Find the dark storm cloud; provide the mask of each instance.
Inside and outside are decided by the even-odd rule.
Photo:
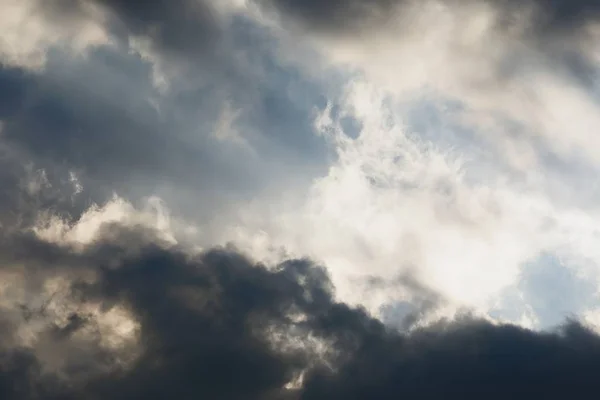
[[[45,346],[61,346],[57,357],[66,360],[65,374],[56,375],[46,369],[36,349],[13,345],[12,335],[24,320],[6,317],[12,311],[2,307],[0,347],[0,399],[188,399],[199,398],[230,399],[304,399],[308,400],[394,398],[437,399],[525,399],[534,398],[557,399],[588,396],[600,389],[596,374],[600,365],[600,338],[572,321],[555,333],[536,333],[508,325],[496,326],[466,317],[453,322],[444,322],[403,335],[390,329],[364,312],[333,300],[333,288],[324,270],[306,260],[290,260],[268,270],[232,250],[215,249],[194,257],[179,248],[169,248],[154,239],[151,231],[106,225],[103,237],[81,253],[47,244],[29,235],[5,236],[0,244],[1,273],[17,270],[41,284],[45,279],[62,276],[72,280],[66,297],[73,303],[100,302],[106,310],[119,305],[129,310],[140,325],[139,343],[142,351],[132,365],[120,367],[98,341],[84,342],[91,350],[83,353],[75,335],[94,322],[95,317],[74,311],[64,327],[50,323],[42,333]],[[324,356],[298,344],[310,334],[329,347]],[[274,346],[271,332],[283,332],[290,346]],[[84,282],[75,277],[85,270],[94,271],[98,279]],[[295,389],[284,387],[304,370],[303,384]]]
[[[30,386],[13,388],[12,383],[30,382],[50,392],[45,382],[30,378],[38,368],[30,354],[22,366],[14,360],[16,356],[8,354],[2,377],[16,374],[18,379],[10,380],[0,398],[48,398],[60,394],[82,399],[93,398],[139,399],[194,398],[201,396],[229,399],[254,399],[283,398],[285,384],[293,378],[293,373],[306,364],[306,357],[299,353],[284,354],[271,348],[266,339],[266,331],[273,325],[290,325],[288,314],[294,306],[301,310],[311,310],[330,298],[324,273],[304,261],[291,261],[281,266],[277,272],[270,272],[259,266],[253,266],[242,256],[222,250],[213,251],[191,260],[183,253],[165,250],[144,239],[141,232],[113,232],[117,240],[98,244],[82,255],[69,255],[35,242],[31,237],[10,241],[12,249],[28,249],[28,267],[45,263],[49,275],[68,274],[75,265],[91,268],[100,273],[100,279],[94,284],[74,284],[71,289],[75,298],[102,302],[107,308],[121,303],[133,311],[142,327],[140,340],[144,350],[132,369],[89,380],[85,388],[76,386],[70,390],[66,381],[53,393],[37,397]],[[88,369],[100,363],[87,360]],[[307,281],[305,290],[298,282],[302,279]],[[64,334],[69,336],[83,322]],[[129,249],[116,243],[132,243]]]
[[[596,87],[598,75],[598,65],[594,57],[589,54],[585,41],[589,39],[588,22],[600,22],[600,1],[591,0],[432,0],[447,7],[447,11],[460,10],[460,18],[468,18],[468,12],[479,13],[481,3],[488,4],[495,10],[494,26],[490,28],[508,40],[514,40],[515,24],[520,27],[523,22],[527,22],[527,28],[517,40],[521,44],[494,65],[494,77],[500,87],[510,80],[518,79],[520,73],[530,68],[531,54],[536,58],[541,56],[553,71],[564,76],[594,96],[591,89]],[[422,5],[428,1],[402,0],[334,0],[330,1],[278,0],[254,0],[260,5],[279,14],[284,21],[291,21],[300,27],[299,32],[315,33],[327,36],[340,36],[349,41],[379,40],[377,36],[364,35],[365,32],[374,33],[390,31],[394,35],[394,40],[401,43],[404,35],[410,41],[419,40],[414,29],[436,29],[436,25],[424,26],[419,22],[419,13],[426,13],[432,10]],[[534,13],[527,13],[533,7]],[[529,19],[523,21],[523,16]]]

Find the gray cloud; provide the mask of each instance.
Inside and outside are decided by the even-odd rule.
[[[390,0],[365,1],[359,0],[313,1],[279,0],[257,0],[264,8],[275,12],[287,25],[294,26],[296,34],[324,39],[322,50],[327,59],[328,46],[334,46],[332,60],[344,60],[341,65],[365,71],[371,76],[390,78],[386,73],[385,59],[394,64],[402,62],[393,58],[395,53],[404,60],[399,68],[406,72],[398,75],[397,82],[402,82],[402,76],[414,74],[429,82],[418,82],[417,86],[430,85],[437,90],[443,85],[460,87],[464,92],[443,93],[476,108],[483,103],[478,99],[471,105],[465,95],[479,94],[488,99],[494,98],[493,94],[503,93],[498,89],[512,85],[522,87],[532,69],[543,67],[546,71],[577,86],[595,100],[598,72],[597,57],[594,53],[595,32],[589,27],[600,20],[600,7],[596,1],[540,0],[517,1],[511,0],[434,0],[430,1]],[[438,28],[435,22],[445,15],[457,21],[465,20],[464,33],[455,32],[429,42],[423,38]],[[485,24],[485,41],[494,42],[487,45],[477,40],[465,39],[479,22]],[[411,70],[413,56],[432,70],[422,77],[417,70]],[[448,69],[435,70],[439,57],[447,58]],[[337,52],[336,44],[327,42],[333,38],[341,39],[341,46],[346,50]],[[448,70],[458,74],[440,82],[433,83],[438,77],[448,75]],[[445,47],[423,50],[434,44]],[[461,30],[460,23],[447,28]],[[405,85],[413,84],[408,78]]]
[[[117,49],[101,48],[90,52],[85,60],[76,61],[55,48],[50,52],[45,71],[34,75],[16,68],[0,67],[0,118],[3,122],[0,167],[0,278],[7,284],[0,288],[0,399],[234,399],[295,400],[396,398],[505,399],[582,397],[600,388],[596,375],[600,364],[600,338],[579,323],[569,321],[553,333],[538,333],[507,325],[495,325],[469,317],[401,333],[363,311],[335,300],[335,290],[324,269],[305,259],[291,259],[268,268],[231,249],[218,248],[192,255],[184,248],[160,241],[158,233],[146,228],[105,225],[95,241],[81,249],[45,242],[28,231],[40,212],[49,211],[75,221],[91,201],[100,202],[113,190],[129,193],[150,192],[163,184],[186,188],[194,195],[188,200],[198,213],[215,214],[203,195],[213,196],[215,203],[224,201],[224,191],[259,187],[266,177],[273,179],[298,148],[302,152],[301,168],[320,159],[320,142],[312,137],[310,112],[320,93],[292,71],[282,68],[266,53],[225,34],[209,2],[142,2],[94,1],[110,13],[109,31],[120,41]],[[394,1],[364,2],[293,2],[270,2],[316,28],[371,23],[393,6]],[[266,160],[244,161],[242,150],[216,144],[208,134],[225,100],[242,109],[240,117],[252,144]],[[171,92],[159,93],[151,79],[153,64],[124,53],[128,35],[146,36],[161,59],[185,65]],[[403,321],[403,328],[414,328],[415,322],[443,302],[443,298],[409,276],[391,283],[372,281],[373,289],[392,286],[405,288],[415,309]],[[547,26],[565,27],[597,10],[589,4],[556,2],[546,5]],[[44,2],[49,19],[58,21],[85,18],[81,1]],[[110,343],[120,331],[112,313],[122,312],[140,328],[115,345]],[[68,175],[74,170],[80,175],[87,192],[76,197]],[[282,94],[290,87],[302,86],[301,101]],[[248,39],[248,25],[237,24],[238,40]],[[196,71],[210,82],[204,86],[192,77]],[[238,67],[241,58],[260,71]],[[301,376],[293,389],[285,385]]]
[[[103,309],[126,308],[141,327],[137,341],[142,350],[134,362],[124,368],[116,362],[117,355],[102,348],[98,338],[80,338],[87,326],[95,324],[93,315],[73,311],[61,326],[50,320],[38,335],[44,340],[34,348],[12,346],[14,333],[26,320],[8,317],[13,311],[3,306],[0,367],[0,396],[5,399],[104,398],[150,399],[210,397],[228,399],[351,399],[411,397],[427,399],[529,398],[533,396],[555,399],[586,394],[599,389],[595,373],[600,364],[600,338],[575,322],[569,322],[555,333],[536,333],[508,325],[496,326],[467,317],[453,322],[444,322],[406,334],[396,333],[362,311],[334,301],[332,287],[324,270],[305,260],[289,260],[268,270],[232,250],[214,249],[193,258],[181,249],[169,248],[154,239],[151,231],[114,226],[105,226],[103,238],[79,253],[45,243],[31,236],[16,235],[2,238],[2,275],[16,269],[42,286],[45,280],[61,277],[69,280],[62,297],[75,304],[101,304]],[[311,335],[329,347],[325,356],[316,356],[309,346],[274,346],[272,332],[284,332],[290,345]],[[61,348],[53,361],[63,363],[62,375],[44,370],[46,346]],[[303,371],[303,384],[293,390],[284,387]],[[84,271],[93,271],[96,279],[85,281],[78,277]],[[29,291],[37,286],[29,283]]]
[[[94,241],[82,248],[47,243],[25,229],[3,230],[0,239],[0,276],[5,283],[0,295],[0,399],[132,399],[199,398],[292,400],[391,398],[404,397],[430,399],[529,398],[533,396],[554,399],[584,395],[600,388],[595,373],[600,365],[600,337],[575,322],[568,322],[554,333],[537,333],[508,325],[495,325],[466,316],[402,334],[363,311],[335,300],[335,291],[325,269],[306,259],[290,259],[268,268],[229,248],[216,248],[197,254],[161,240],[159,233],[148,228],[105,223]],[[394,283],[412,295],[417,311],[406,324],[414,326],[414,319],[444,300],[421,283],[403,275]],[[44,198],[44,203],[23,203],[21,208],[34,214],[54,205],[73,215],[77,213],[51,194],[55,176],[48,174],[49,188],[23,196],[28,201]],[[121,329],[118,322],[109,317],[120,309],[137,328],[116,346],[106,346]],[[19,183],[29,176],[15,165],[11,173],[14,179],[11,194],[24,190]],[[2,204],[5,210],[22,211],[10,202]],[[373,280],[374,289],[385,283]]]
[[[393,8],[400,4],[405,3],[405,1],[393,0],[378,0],[374,1],[356,0],[336,0],[323,2],[316,0],[303,1],[293,0],[258,0],[258,2],[269,7],[273,7],[286,15],[297,18],[309,27],[321,30],[333,31],[338,30],[350,30],[358,28],[370,28],[385,19]]]
[[[257,0],[259,2],[272,7],[293,18],[297,18],[310,27],[327,30],[343,30],[350,31],[357,28],[377,28],[394,12],[398,10],[402,11],[402,7],[411,6],[417,2],[409,0],[378,0],[374,1],[362,0],[305,1],[299,0]],[[500,10],[515,11],[517,7],[535,6],[538,10],[536,24],[541,31],[548,32],[554,30],[568,28],[578,28],[579,23],[599,19],[600,3],[593,0],[529,0],[525,2],[510,0],[486,0],[486,2],[496,7]],[[469,3],[461,0],[442,0],[441,3],[453,7]],[[510,23],[510,18],[506,18],[506,23]]]
[[[220,28],[216,13],[210,2],[185,0],[175,4],[162,0],[154,0],[148,1],[143,4],[119,0],[52,0],[39,3],[42,12],[49,18],[57,22],[67,22],[75,20],[84,20],[90,17],[86,7],[93,4],[108,14],[108,29],[117,37],[125,35],[122,39],[127,39],[127,35],[140,35],[150,37],[158,49],[182,55],[199,54],[203,53],[219,39]]]

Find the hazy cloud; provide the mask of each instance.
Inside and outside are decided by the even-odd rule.
[[[243,15],[226,19],[224,8],[196,1],[172,7],[163,2],[154,2],[138,9],[127,2],[48,2],[35,13],[45,16],[47,25],[58,24],[56,18],[68,20],[85,17],[83,10],[92,3],[107,16],[106,30],[113,36],[113,45],[87,48],[84,58],[77,56],[58,45],[44,49],[44,68],[33,72],[23,66],[4,65],[0,70],[0,118],[3,122],[2,141],[15,156],[35,165],[35,169],[72,171],[78,174],[82,188],[80,197],[92,202],[105,202],[115,192],[133,199],[158,194],[199,218],[208,218],[214,209],[274,186],[288,175],[305,175],[300,179],[309,180],[314,171],[324,168],[325,150],[321,139],[313,134],[312,122],[313,100],[321,95],[318,85],[305,79],[296,68],[280,63],[270,46],[278,44],[263,28],[244,19]],[[237,135],[223,137],[224,110],[234,109],[236,117],[225,127]],[[202,197],[202,209],[198,210],[198,197]],[[156,85],[159,77],[166,86]]]

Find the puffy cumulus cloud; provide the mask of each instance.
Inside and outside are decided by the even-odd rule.
[[[510,325],[498,325],[465,316],[400,333],[383,325],[363,310],[334,300],[334,288],[325,270],[306,259],[290,259],[268,266],[257,264],[231,248],[219,248],[201,252],[191,251],[187,246],[160,239],[162,234],[146,222],[135,225],[107,221],[86,245],[75,248],[66,243],[56,244],[25,230],[1,235],[0,270],[3,284],[0,293],[0,395],[6,399],[95,399],[99,398],[154,399],[172,398],[283,399],[394,398],[401,396],[424,398],[528,398],[533,395],[551,399],[572,395],[581,396],[599,389],[595,374],[600,362],[600,338],[579,323],[569,322],[555,332],[537,333]],[[403,280],[408,285],[418,289],[419,283]]]
[[[344,87],[347,91],[327,91],[327,110],[320,109],[314,125],[335,154],[326,173],[319,172],[308,188],[297,185],[282,185],[283,196],[264,196],[242,210],[226,230],[221,224],[210,238],[221,242],[232,240],[262,260],[277,260],[291,255],[307,255],[325,262],[342,299],[377,311],[381,305],[411,297],[392,284],[407,270],[413,271],[447,300],[488,312],[504,301],[504,293],[523,286],[525,265],[542,260],[540,254],[551,254],[577,276],[597,287],[599,258],[594,246],[598,218],[596,177],[600,158],[595,131],[599,125],[596,83],[597,68],[598,8],[595,2],[538,1],[332,1],[328,2],[263,0],[245,3],[258,6],[261,20],[278,34],[299,34],[293,39],[315,50],[320,57],[295,56],[296,46],[280,55],[312,73],[325,74],[332,68],[341,73],[327,85]],[[511,320],[536,325],[542,320],[527,303]],[[222,111],[224,132],[231,132],[229,106]],[[367,283],[373,277],[388,282],[373,291]],[[553,319],[562,317],[556,308]],[[592,308],[592,303],[577,308]]]
[[[75,173],[59,174],[19,165],[17,158],[1,176],[13,174],[15,182],[5,181],[12,194],[24,193],[16,203],[0,202],[2,213],[26,211],[30,214],[0,234],[0,397],[7,399],[192,398],[204,397],[236,399],[321,399],[382,397],[461,398],[542,396],[549,399],[592,392],[599,388],[594,372],[600,364],[600,338],[584,325],[571,321],[553,332],[539,333],[514,326],[492,323],[466,315],[438,321],[437,311],[448,301],[409,271],[392,280],[373,277],[366,282],[373,293],[391,287],[408,295],[395,312],[402,315],[401,332],[373,317],[366,309],[341,302],[327,269],[305,258],[283,256],[279,262],[258,263],[232,247],[197,249],[195,241],[186,242],[190,226],[170,215],[162,201],[152,198],[141,209],[120,198],[80,211],[67,200],[80,191]],[[324,231],[331,229],[332,221],[322,217]],[[387,309],[394,325],[400,317]],[[379,175],[378,186],[392,178]],[[61,179],[68,185],[59,191]],[[323,128],[335,126],[323,121]],[[329,131],[340,141],[347,140]],[[385,252],[385,244],[376,250]],[[361,226],[368,233],[378,233]]]
[[[41,213],[33,227],[33,232],[39,237],[46,241],[60,245],[69,246],[86,246],[92,242],[104,225],[112,223],[127,226],[149,226],[155,229],[166,242],[177,243],[173,231],[182,232],[194,232],[192,227],[185,228],[182,223],[178,224],[170,218],[169,212],[159,198],[148,198],[143,209],[138,210],[130,203],[115,195],[112,200],[101,206],[93,205],[74,221],[66,220],[57,215],[50,213]],[[179,229],[174,229],[176,225]]]
[[[540,273],[539,286],[534,293],[525,293],[526,304],[493,316],[539,326],[591,307],[597,299],[592,294],[574,308],[559,298],[554,306],[539,304],[550,298],[551,282],[563,279],[541,255],[552,254],[578,279],[573,282],[575,292],[597,287],[600,259],[593,243],[598,234],[598,212],[595,208],[587,209],[556,202],[543,190],[513,177],[484,153],[478,153],[477,142],[472,142],[474,151],[427,137],[426,130],[412,132],[394,103],[384,92],[368,84],[355,84],[342,101],[326,109],[317,121],[320,132],[336,147],[337,158],[326,175],[314,181],[309,190],[271,201],[268,207],[258,203],[243,210],[241,224],[223,232],[223,240],[231,239],[257,257],[272,260],[291,255],[308,255],[326,264],[342,300],[363,306],[383,317],[390,304],[419,299],[402,285],[393,284],[407,272],[440,294],[445,302],[430,315],[450,315],[464,306],[486,314],[498,308],[508,290],[532,290],[523,282],[527,265],[537,262]],[[366,283],[374,278],[387,283],[375,289]],[[538,315],[529,308],[533,303],[545,315]],[[453,134],[452,126],[444,134]]]
[[[412,343],[419,358],[441,342],[479,331],[485,340],[531,341],[532,348],[585,342],[571,323],[564,332],[546,335],[474,321],[424,328],[428,334],[392,334],[369,314],[409,332],[465,307],[486,318],[502,308],[503,318],[536,328],[562,319],[562,306],[574,307],[589,321],[595,320],[594,294],[599,274],[597,187],[594,180],[600,161],[595,133],[599,125],[596,86],[598,22],[595,3],[553,1],[328,1],[259,0],[212,2],[200,0],[131,2],[114,0],[30,1],[3,3],[0,81],[0,220],[7,243],[6,284],[7,346],[20,349],[12,365],[24,367],[40,398],[56,389],[83,396],[107,383],[99,397],[111,397],[114,389],[126,397],[167,396],[158,387],[161,375],[186,398],[199,388],[183,389],[189,362],[183,346],[199,349],[189,357],[227,360],[257,371],[235,375],[250,398],[350,396],[352,375],[365,376],[364,387],[386,388],[413,360],[424,371],[421,379],[430,381],[429,364],[406,358],[398,343]],[[527,280],[526,264],[546,262],[539,255],[549,254],[568,270],[570,292],[581,292],[580,282],[586,282],[585,297],[549,308],[545,275],[558,273],[546,267]],[[339,309],[374,339],[373,355],[386,348],[380,376],[374,380],[362,368],[369,356],[335,324],[316,320]],[[231,250],[202,251],[229,242],[270,268],[258,266]],[[208,289],[177,286],[198,269]],[[269,292],[271,306],[251,302],[262,295],[280,284],[290,293]],[[238,272],[258,286],[247,292],[246,283],[227,289]],[[182,331],[181,347],[167,323],[167,313],[177,320],[172,327]],[[247,315],[226,316],[240,310],[234,297],[244,295]],[[240,397],[220,386],[207,397]],[[300,295],[293,289],[315,278],[314,288]],[[255,356],[269,364],[262,375],[250,360]],[[289,261],[307,256],[323,264],[327,274],[307,261]],[[157,198],[165,198],[181,219],[172,217]],[[131,382],[158,382],[135,390]],[[45,256],[31,262],[37,249]],[[30,24],[14,23],[26,17]]]
[[[581,156],[596,169],[598,164],[594,133],[598,124],[594,90],[598,67],[598,59],[594,44],[597,40],[598,24],[598,8],[595,2],[438,1],[433,0],[424,2],[400,1],[362,2],[358,1],[314,2],[274,1],[285,18],[299,19],[308,23],[320,24],[318,15],[351,15],[349,24],[323,16],[330,23],[321,30],[306,31],[305,37],[321,50],[326,61],[334,65],[363,73],[374,83],[400,97],[414,96],[426,87],[443,99],[449,98],[464,105],[457,117],[467,119],[491,146],[501,149],[503,161],[522,171],[540,166],[547,152],[569,162]],[[373,24],[367,29],[354,28],[352,21],[370,20],[372,14],[381,14],[385,20]]]

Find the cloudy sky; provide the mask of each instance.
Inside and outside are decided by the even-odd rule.
[[[0,399],[224,399],[291,400],[407,398],[424,399],[566,398],[600,389],[594,373],[600,366],[600,193],[600,2],[593,0],[149,0],[0,0]]]

